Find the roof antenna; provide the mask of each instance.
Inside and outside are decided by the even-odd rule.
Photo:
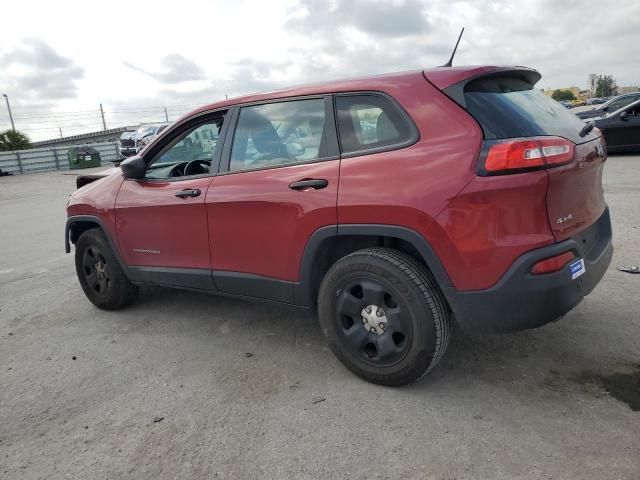
[[[455,55],[464,30],[464,26],[460,33],[457,41],[450,58],[448,62],[445,64],[440,67],[452,67],[452,63]]]

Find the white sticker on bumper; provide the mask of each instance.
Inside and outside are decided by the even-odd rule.
[[[586,271],[584,260],[585,259],[580,259],[575,261],[570,264],[569,267],[571,272],[572,278],[574,280],[584,274]]]

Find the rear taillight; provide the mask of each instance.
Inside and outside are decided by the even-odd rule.
[[[568,140],[558,137],[538,137],[540,138],[518,139],[502,141],[489,147],[484,163],[484,169],[486,173],[491,174],[516,172],[524,170],[554,167],[571,162],[574,156],[575,148],[574,144]]]
[[[560,270],[565,267],[566,264],[575,258],[575,254],[572,252],[566,252],[561,254],[542,260],[533,265],[531,269],[531,274],[542,274],[555,272]]]

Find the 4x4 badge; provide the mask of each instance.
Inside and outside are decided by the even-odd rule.
[[[567,222],[571,220],[573,220],[573,218],[572,214],[569,214],[563,217],[559,217],[556,222],[556,224],[562,224]]]

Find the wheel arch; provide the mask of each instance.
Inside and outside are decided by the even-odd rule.
[[[110,234],[103,222],[99,217],[91,215],[77,215],[68,217],[65,227],[65,253],[71,253],[71,243],[75,244],[83,232],[93,229],[100,229],[105,236],[120,266],[127,276],[129,277],[128,269],[121,256],[116,243],[112,239]]]
[[[431,272],[450,307],[453,305],[452,282],[434,250],[425,238],[417,232],[408,228],[394,225],[374,224],[344,224],[344,225],[321,227],[311,236],[304,251],[301,263],[299,281],[294,288],[295,303],[304,306],[313,306],[317,299],[317,295],[321,281],[327,271],[336,261],[352,252],[365,248],[376,246],[384,246],[397,249],[410,255],[420,262]]]

